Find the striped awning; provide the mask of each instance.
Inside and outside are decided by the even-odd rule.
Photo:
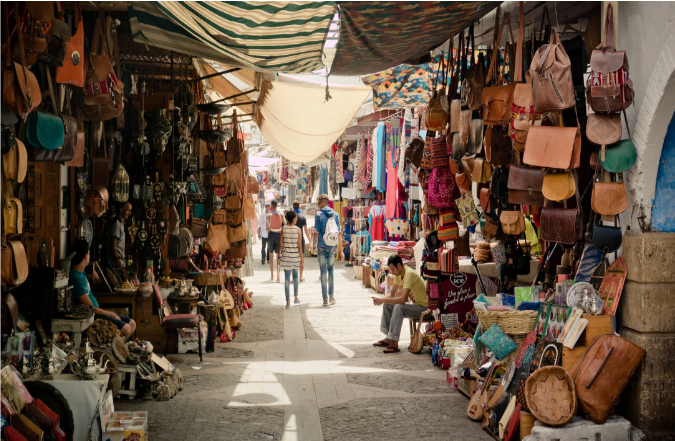
[[[132,34],[135,41],[186,54],[250,69],[294,73],[307,73],[324,68],[322,56],[325,39],[335,12],[335,2],[247,2],[243,1],[223,2],[207,2],[203,1],[189,2],[142,1],[128,3]]]

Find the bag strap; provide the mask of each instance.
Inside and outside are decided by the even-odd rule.
[[[523,49],[524,9],[524,1],[519,1],[519,15],[518,24],[517,43],[515,64],[515,68],[514,83],[522,82],[523,78],[522,69],[523,71],[523,64],[522,59]]]
[[[25,50],[21,30],[21,21],[18,10],[18,4],[15,0],[14,5],[14,15],[16,23],[17,39],[18,39],[20,54],[21,65],[25,68],[26,66],[25,54]],[[8,41],[8,47],[9,45],[9,39]]]
[[[46,73],[50,96],[55,114],[56,116],[60,117],[60,114],[59,109],[56,102],[50,70],[46,67]]]
[[[490,65],[486,79],[486,85],[492,80],[497,80],[497,73],[498,65],[496,64],[500,56],[500,44],[503,31],[505,25],[508,21],[508,29],[511,36],[511,41],[514,41],[510,18],[510,14],[507,12],[503,15],[497,38],[494,42],[492,51],[492,55]]]
[[[463,81],[466,76],[467,65],[467,61],[468,39],[465,43],[464,30],[461,30],[460,35],[460,42],[461,46],[460,53],[461,58],[460,71],[460,80]],[[469,36],[467,33],[467,40]]]
[[[12,61],[11,52],[10,35],[9,30],[8,17],[9,15],[7,6],[8,2],[3,2],[3,21],[2,25],[4,29],[5,42],[6,46],[5,63],[8,68],[11,68]]]
[[[545,5],[541,18],[541,26],[539,34],[538,41],[543,41],[544,31],[545,27],[544,26],[544,18],[548,19],[547,20],[548,26],[552,28],[550,17],[548,10],[548,9]]]
[[[602,47],[603,51],[608,48],[614,49],[616,44],[614,25],[613,14],[613,7],[611,3],[608,3],[606,14],[604,29],[604,37],[602,41]]]

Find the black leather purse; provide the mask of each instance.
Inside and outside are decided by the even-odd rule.
[[[591,242],[596,249],[606,254],[617,251],[622,246],[622,231],[620,226],[607,226],[600,224],[595,224],[591,238]]]

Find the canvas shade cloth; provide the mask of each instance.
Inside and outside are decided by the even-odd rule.
[[[421,59],[450,38],[498,6],[501,2],[438,2],[397,2],[389,1],[379,2],[363,1],[340,3],[340,33],[335,56],[331,69],[331,75],[364,75],[382,71],[401,64],[420,64]]]
[[[324,2],[173,2],[156,1],[152,2],[128,2],[128,8],[132,33],[134,41],[198,57],[219,61],[244,68],[294,73],[309,72],[323,68],[322,53],[327,33],[335,11],[335,2],[330,1]]]
[[[256,122],[266,140],[285,158],[294,162],[308,163],[317,158],[327,151],[350,123],[371,91],[370,87],[360,86],[344,87],[330,86],[331,99],[326,101],[326,90],[323,86],[263,81],[257,105]]]
[[[375,110],[426,106],[431,99],[434,79],[438,71],[439,83],[444,81],[445,68],[447,60],[447,55],[440,69],[438,64],[441,56],[436,56],[433,62],[413,66],[404,64],[373,74],[361,77],[362,81],[373,89],[373,101]]]

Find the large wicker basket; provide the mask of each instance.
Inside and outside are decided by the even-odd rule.
[[[575,385],[570,375],[562,366],[546,366],[533,372],[527,380],[525,387],[525,396],[528,407],[533,416],[545,424],[552,426],[563,426],[573,419],[577,411],[577,401]]]
[[[527,334],[533,329],[538,315],[537,311],[530,310],[526,311],[482,311],[478,310],[477,314],[481,328],[485,333],[493,324],[497,324],[504,333],[509,334]]]
[[[194,285],[199,286],[216,285],[220,285],[220,273],[202,272],[204,273],[192,274],[191,277],[194,281]]]

